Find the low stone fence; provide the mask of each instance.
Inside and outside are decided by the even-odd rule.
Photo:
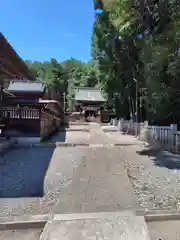
[[[111,125],[116,126],[118,130],[126,134],[134,135],[135,136],[139,138],[139,140],[146,142],[148,145],[153,146],[160,146],[165,149],[168,150],[175,152],[180,153],[180,132],[177,131],[177,126],[176,124],[172,124],[169,126],[156,126],[148,125],[147,121],[139,123],[122,119],[112,119],[111,121]]]

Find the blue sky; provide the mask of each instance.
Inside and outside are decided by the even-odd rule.
[[[92,25],[94,20],[93,0],[71,0],[67,1],[63,0],[0,0],[0,7],[1,11],[0,18],[0,30],[5,36],[13,47],[22,58],[28,60],[37,60],[41,61],[48,60],[53,57],[60,61],[62,61],[73,57],[86,62],[90,57],[90,49]]]

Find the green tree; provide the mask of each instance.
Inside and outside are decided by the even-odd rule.
[[[180,21],[179,14],[180,7],[177,1],[164,1],[140,0],[133,2],[129,0],[94,0],[95,9],[100,7],[104,12],[96,17],[93,29],[92,40],[92,56],[98,63],[100,74],[100,81],[103,88],[108,94],[109,99],[114,105],[119,115],[126,117],[135,108],[136,92],[136,82],[132,80],[134,78],[138,81],[139,89],[139,103],[145,108],[149,118],[159,123],[167,121],[172,122],[172,118],[178,119],[179,91],[179,70],[178,66],[179,62],[179,25]]]

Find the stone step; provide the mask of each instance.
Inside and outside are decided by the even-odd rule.
[[[133,212],[129,211],[124,212],[104,213],[96,213],[86,214],[88,213],[80,214],[69,214],[55,215],[53,219],[47,223],[40,237],[40,240],[59,240],[57,239],[66,240],[87,240],[89,239],[94,240],[98,239],[115,240],[150,240],[147,227],[145,222],[144,217],[136,216]]]

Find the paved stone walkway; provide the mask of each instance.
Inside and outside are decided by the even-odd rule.
[[[148,230],[143,217],[136,216],[131,212],[125,212],[121,213],[105,213],[85,214],[65,215],[55,216],[53,221],[47,223],[43,232],[39,240],[59,240],[57,239],[66,240],[86,240],[90,239],[94,240],[96,239],[103,240],[150,240],[148,233]]]
[[[101,130],[100,125],[96,124],[92,124],[90,127],[90,137],[91,141],[94,145],[94,147],[86,148],[81,148],[82,154],[82,159],[75,172],[73,176],[71,184],[70,184],[62,191],[60,200],[54,210],[55,213],[66,213],[101,212],[111,212],[123,210],[128,209],[135,209],[139,208],[133,190],[123,163],[121,148],[112,147],[108,147],[108,145],[111,141],[105,133]],[[102,144],[103,147],[97,147],[96,144]],[[103,146],[104,143],[107,147]]]
[[[8,204],[6,199],[0,203],[1,214],[8,209],[10,215],[16,215],[24,213],[49,213],[54,218],[48,222],[45,227],[42,234],[39,239],[40,231],[29,233],[26,237],[31,237],[28,239],[53,240],[59,239],[66,240],[107,239],[116,240],[149,240],[147,228],[143,217],[137,217],[132,211],[140,208],[138,204],[124,166],[124,160],[123,147],[116,147],[112,144],[118,143],[119,139],[111,137],[106,133],[104,133],[100,125],[96,123],[88,126],[89,132],[85,132],[81,135],[76,131],[70,135],[64,135],[66,142],[75,141],[84,141],[89,143],[91,147],[57,147],[54,152],[51,161],[48,156],[49,165],[44,182],[45,195],[41,198],[36,198],[33,200],[22,200],[20,207],[18,199],[12,201]],[[2,233],[5,238],[9,236]],[[38,157],[36,151],[36,161]],[[18,232],[18,237],[22,232]],[[29,173],[34,173],[34,170]]]
[[[15,149],[7,154],[2,159],[4,163],[1,166],[1,197],[6,197],[0,199],[0,216],[18,215],[25,214],[44,214],[56,209],[58,213],[71,212],[85,212],[108,211],[118,211],[121,209],[127,209],[139,207],[137,203],[123,163],[122,148],[108,147],[107,144],[113,142],[102,130],[101,126],[97,123],[88,125],[89,132],[84,133],[90,135],[89,139],[92,144],[92,148],[86,147],[57,147],[53,153],[53,148],[43,148]],[[38,197],[30,197],[31,191],[38,192],[39,187],[44,188],[44,196],[40,198]],[[80,137],[76,138],[78,132],[74,131],[74,141],[79,141]],[[11,197],[19,195],[19,198],[6,198],[9,191]],[[45,163],[48,168],[45,176],[45,167]],[[124,194],[124,187],[126,190],[126,194]],[[103,145],[100,147],[96,145],[101,144]],[[32,179],[32,172],[35,174]],[[17,170],[18,168],[19,174],[17,175]],[[85,137],[81,135],[83,140]],[[15,183],[16,188],[13,187]],[[57,207],[54,206],[58,203]]]
[[[90,137],[90,144],[108,144],[112,143],[112,140],[108,138],[108,137],[103,131],[99,124],[95,123],[93,123],[89,125]]]

